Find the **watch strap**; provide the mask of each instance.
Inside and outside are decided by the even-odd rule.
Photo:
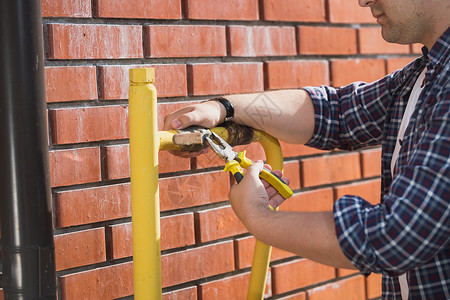
[[[219,98],[210,99],[220,102],[225,108],[226,112],[226,116],[224,122],[226,122],[231,121],[234,117],[234,107],[231,102],[227,99],[222,97],[217,97]]]

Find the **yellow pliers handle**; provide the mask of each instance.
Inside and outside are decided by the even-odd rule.
[[[262,171],[259,175],[259,177],[265,180],[275,188],[285,199],[290,198],[293,194],[293,192],[289,186],[279,177],[268,169],[264,167]],[[238,183],[243,177],[243,172],[242,168],[246,169],[255,162],[249,159],[245,156],[246,152],[245,150],[238,153],[237,160],[232,161],[227,163],[223,171],[231,171]]]
[[[243,170],[238,161],[234,160],[233,161],[227,162],[224,168],[223,172],[229,171],[231,172],[236,180],[237,184],[238,183],[243,179]]]

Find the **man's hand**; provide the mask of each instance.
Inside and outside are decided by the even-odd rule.
[[[195,125],[207,128],[211,128],[216,126],[222,122],[225,119],[226,113],[225,109],[221,103],[217,101],[207,101],[198,104],[187,106],[169,114],[164,119],[163,130],[183,129]],[[191,158],[206,153],[209,148],[205,148],[199,151],[168,151],[176,156],[184,158]]]
[[[232,186],[229,193],[230,202],[234,211],[239,218],[249,230],[256,219],[263,218],[265,214],[272,213],[270,206],[274,209],[283,203],[285,199],[279,194],[277,190],[266,181],[259,178],[259,175],[263,168],[263,164],[261,160],[248,167],[244,177],[240,183]],[[274,172],[277,176],[281,177],[282,175],[280,171],[276,170]],[[289,185],[289,181],[286,177],[281,179]],[[270,165],[265,165],[265,167],[270,169]]]
[[[220,102],[216,101],[207,101],[205,102],[188,106],[180,109],[167,115],[164,120],[163,130],[182,129],[195,125],[207,128],[212,128],[223,122],[225,118],[226,114],[225,108]]]

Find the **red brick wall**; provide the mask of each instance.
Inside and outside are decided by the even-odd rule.
[[[54,203],[56,261],[59,299],[111,299],[133,295],[128,129],[128,69],[138,65],[155,66],[159,103],[160,126],[165,114],[182,106],[220,94],[255,92],[324,84],[338,86],[357,80],[372,81],[402,66],[418,55],[419,46],[390,45],[384,42],[369,10],[360,8],[355,0],[114,0],[70,0],[66,1],[42,0],[42,7],[46,60],[46,74],[52,195]],[[177,158],[161,151],[160,163],[163,299],[244,299],[248,283],[254,240],[232,212],[226,199],[231,177],[221,171],[222,162],[210,155],[189,159]],[[330,210],[336,197],[349,193],[360,194],[375,203],[379,198],[380,148],[351,152],[328,152],[282,143],[286,165],[286,175],[291,178],[294,195],[282,209],[311,211]],[[324,266],[274,248],[266,292],[267,296],[282,299],[369,299],[380,296],[380,276],[365,279],[356,272]],[[250,159],[265,158],[260,145],[246,146]]]

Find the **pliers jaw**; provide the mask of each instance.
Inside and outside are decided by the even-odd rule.
[[[213,133],[212,131],[210,135],[205,137],[205,139],[214,152],[221,158],[225,160],[226,162],[230,162],[234,160],[237,156],[237,154],[227,142],[214,132]]]
[[[245,157],[245,150],[239,153],[235,152],[229,144],[214,132],[211,132],[210,136],[205,136],[205,139],[213,150],[218,156],[226,161],[224,171],[230,171],[238,183],[243,179],[243,168],[246,169],[255,162]],[[270,184],[285,198],[292,197],[293,193],[289,186],[280,178],[276,174],[265,168],[263,168],[259,176]]]

